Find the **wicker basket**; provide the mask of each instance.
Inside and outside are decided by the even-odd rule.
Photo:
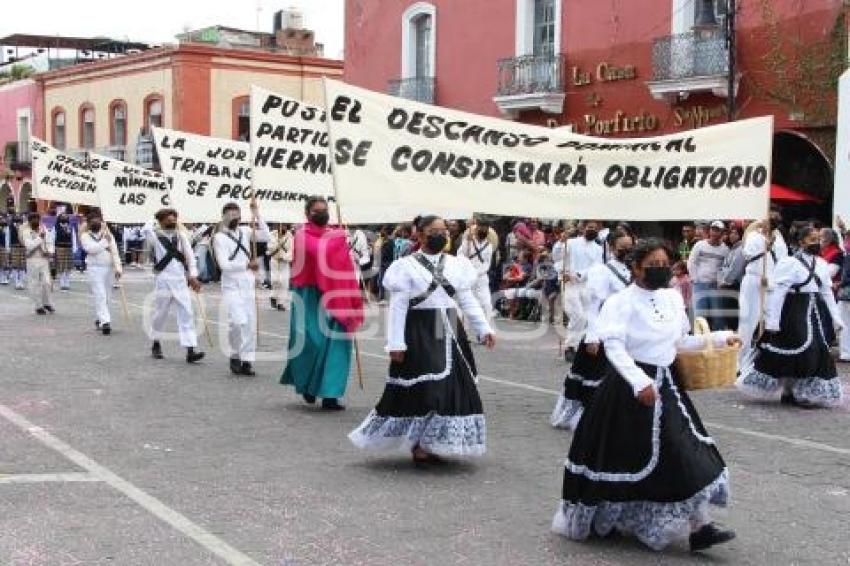
[[[707,322],[704,318],[697,318],[694,325],[695,329],[695,334],[705,336],[705,349],[697,351],[682,351],[677,354],[676,362],[682,386],[687,390],[692,390],[729,387],[734,383],[736,377],[739,346],[725,346],[721,348],[715,347],[710,336],[711,331]]]

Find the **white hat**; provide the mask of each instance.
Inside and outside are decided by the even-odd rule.
[[[717,220],[715,221],[714,221],[710,224],[710,228],[715,228],[720,230],[724,230],[725,229],[725,225],[722,221]]]

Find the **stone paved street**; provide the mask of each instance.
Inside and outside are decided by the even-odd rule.
[[[738,531],[738,540],[700,556],[690,555],[684,544],[657,555],[631,540],[570,542],[548,532],[558,498],[570,435],[547,424],[566,367],[556,358],[557,338],[551,330],[535,331],[530,325],[502,322],[500,341],[494,353],[476,350],[482,375],[480,385],[488,421],[488,452],[484,458],[425,471],[412,468],[407,455],[378,456],[357,451],[345,437],[369,411],[380,394],[386,367],[379,325],[365,331],[361,340],[364,391],[351,380],[344,413],[327,413],[305,406],[292,390],[278,386],[289,317],[261,304],[261,356],[255,379],[231,378],[223,353],[202,342],[209,355],[202,365],[188,367],[175,340],[164,343],[166,360],[152,361],[142,326],[142,308],[152,284],[147,272],[130,270],[125,285],[132,321],[125,322],[118,301],[113,305],[114,335],[105,337],[95,333],[86,283],[77,277],[71,293],[56,293],[57,315],[36,318],[24,293],[0,287],[0,340],[3,363],[0,375],[0,565],[143,565],[260,564],[270,566],[318,564],[429,565],[819,564],[850,564],[850,414],[847,403],[837,409],[808,411],[746,401],[733,390],[698,392],[692,396],[729,465],[733,481],[732,505],[716,518]],[[205,295],[214,340],[219,341],[217,289],[208,286]]]

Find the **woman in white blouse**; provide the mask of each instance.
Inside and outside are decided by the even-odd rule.
[[[737,382],[738,389],[747,395],[758,398],[775,398],[781,390],[781,403],[804,407],[839,405],[842,399],[842,389],[830,351],[830,344],[844,326],[832,291],[830,267],[820,256],[819,232],[813,227],[809,226],[800,231],[800,251],[797,255],[781,259],[776,265],[773,277],[773,286],[769,291],[765,302],[764,333],[757,343],[752,367],[743,371]]]
[[[687,394],[678,388],[674,363],[678,347],[692,347],[703,338],[687,337],[689,322],[681,295],[669,288],[671,252],[658,239],[638,243],[632,254],[633,285],[606,300],[597,322],[597,333],[611,365],[577,426],[565,466],[562,498],[553,521],[552,530],[572,539],[585,539],[593,533],[605,537],[614,530],[633,535],[652,549],[660,550],[676,540],[688,538],[691,550],[698,551],[734,538],[734,532],[719,529],[708,517],[709,505],[726,505],[728,494],[728,470],[712,438],[708,435]],[[738,338],[727,331],[710,337],[718,344],[735,343]]]
[[[586,277],[587,282],[585,291],[587,326],[586,330],[564,382],[564,389],[557,402],[550,419],[552,426],[558,428],[575,429],[585,407],[595,392],[608,366],[607,360],[596,333],[596,326],[599,314],[604,303],[608,298],[628,287],[632,280],[631,272],[626,263],[635,241],[633,236],[625,232],[615,231],[608,236],[608,244],[612,257],[607,263],[595,265],[588,270]]]
[[[482,342],[490,348],[494,346],[495,338],[486,316],[472,292],[478,274],[468,259],[443,253],[448,236],[445,220],[436,216],[424,216],[416,226],[421,251],[394,261],[384,274],[383,285],[390,294],[388,317],[387,346],[391,361],[385,390],[377,405],[360,426],[348,436],[357,447],[411,452],[415,463],[426,464],[440,461],[440,456],[458,456],[481,455],[485,450],[485,421],[480,398],[476,386],[476,366],[463,325],[458,322],[458,310],[462,311]]]

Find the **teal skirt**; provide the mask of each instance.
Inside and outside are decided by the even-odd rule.
[[[292,288],[291,294],[290,335],[287,356],[287,364],[279,382],[284,385],[294,385],[297,393],[301,395],[308,394],[320,398],[340,398],[344,396],[350,370],[352,343],[351,336],[345,332],[341,324],[330,316],[321,304],[321,293],[317,287]]]

